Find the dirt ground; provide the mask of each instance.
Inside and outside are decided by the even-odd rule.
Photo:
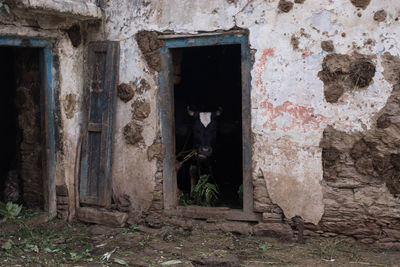
[[[234,234],[229,232],[205,232],[195,223],[191,229],[185,229],[167,224],[162,228],[156,229],[140,225],[133,225],[129,227],[116,229],[103,226],[85,224],[77,222],[69,223],[59,220],[41,223],[46,216],[31,212],[30,216],[24,216],[17,220],[0,223],[0,266],[147,266],[268,266],[272,265],[293,266],[400,266],[400,253],[395,251],[384,251],[364,246],[353,241],[339,238],[307,239],[303,245],[292,241],[283,241],[276,238]]]

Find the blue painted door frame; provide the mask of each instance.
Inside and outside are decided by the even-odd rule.
[[[25,47],[40,48],[40,63],[41,85],[41,124],[42,134],[45,138],[43,145],[45,151],[44,155],[45,169],[43,173],[44,192],[45,200],[44,198],[45,211],[48,211],[52,216],[56,215],[56,200],[55,177],[55,136],[54,101],[53,75],[52,70],[53,66],[52,43],[47,40],[39,38],[20,37],[8,36],[0,36],[0,46]]]
[[[242,97],[242,122],[243,158],[243,210],[232,210],[224,215],[226,219],[243,220],[258,220],[259,216],[253,212],[253,188],[251,176],[252,172],[251,167],[252,163],[251,146],[252,148],[251,129],[251,101],[250,97],[251,79],[251,58],[247,34],[234,34],[230,35],[179,37],[164,40],[166,45],[160,48],[161,60],[161,71],[159,77],[159,92],[158,99],[161,124],[162,141],[166,148],[166,152],[164,160],[163,183],[164,209],[169,214],[186,215],[194,212],[184,212],[185,208],[178,206],[177,191],[177,185],[175,163],[174,101],[173,68],[171,49],[192,47],[207,46],[240,44],[241,48]],[[220,211],[216,207],[214,212],[204,208],[204,214],[197,217],[219,215]]]

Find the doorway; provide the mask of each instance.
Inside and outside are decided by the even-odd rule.
[[[34,38],[0,37],[0,75],[3,83],[0,95],[0,119],[3,131],[1,142],[3,150],[0,167],[0,201],[12,201],[30,208],[47,211],[52,215],[56,215],[55,181],[54,172],[55,168],[54,111],[54,97],[52,77],[53,60],[50,41]]]
[[[3,149],[3,153],[1,153],[1,183],[0,187],[2,195],[2,201],[12,201],[18,203],[23,203],[26,207],[44,210],[43,195],[43,173],[41,129],[40,96],[41,81],[39,63],[39,49],[35,48],[0,47],[0,78],[3,83],[2,89],[0,92],[0,120],[3,127],[3,137],[1,141]]]
[[[242,156],[242,146],[241,71],[241,49],[239,44],[228,45],[208,46],[172,49],[174,72],[174,109],[175,131],[175,150],[179,160],[186,152],[194,149],[192,128],[193,120],[187,113],[187,107],[199,112],[211,112],[220,109],[222,114],[214,120],[217,120],[216,138],[212,155],[207,162],[210,166],[209,182],[215,185],[217,189],[216,198],[212,203],[204,203],[213,206],[223,206],[238,209],[242,209],[242,194],[241,190],[243,181]],[[196,158],[184,162],[177,173],[178,189],[182,192],[179,203],[184,205],[191,204],[194,200],[190,198],[190,167],[195,164]]]
[[[180,215],[196,218],[207,218],[211,216],[227,219],[251,221],[256,221],[260,218],[253,210],[253,190],[251,178],[251,155],[250,78],[251,60],[247,34],[241,31],[232,33],[208,34],[193,36],[160,36],[165,45],[160,48],[161,62],[159,100],[162,135],[162,140],[166,147],[163,174],[164,211],[170,215]],[[187,194],[189,189],[187,167],[177,168],[177,154],[191,146],[189,130],[182,130],[182,124],[190,127],[190,121],[186,114],[187,105],[196,110],[208,112],[222,107],[223,112],[218,121],[219,125],[215,147],[215,156],[212,161],[214,181],[219,190],[219,197],[215,205],[204,207],[196,205],[182,205],[182,192]]]

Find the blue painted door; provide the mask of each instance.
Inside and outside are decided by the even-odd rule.
[[[80,203],[99,206],[108,206],[111,202],[111,185],[110,178],[113,129],[113,116],[116,88],[118,81],[119,57],[119,42],[93,42],[89,44],[89,82],[85,92],[87,96],[86,104],[87,106],[87,123],[84,132],[84,137],[82,145],[80,184]]]

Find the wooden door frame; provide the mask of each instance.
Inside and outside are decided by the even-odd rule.
[[[54,98],[53,75],[53,63],[52,42],[46,39],[29,37],[9,36],[0,36],[0,46],[39,48],[40,50],[39,60],[41,80],[40,106],[41,114],[41,123],[42,147],[44,151],[42,158],[44,169],[43,173],[44,197],[44,210],[48,212],[51,216],[55,216],[57,212],[56,201],[55,170],[55,137]]]
[[[162,143],[166,146],[166,151],[164,159],[163,180],[163,189],[164,211],[167,215],[178,215],[195,218],[200,218],[217,217],[226,219],[248,221],[260,221],[260,214],[253,212],[252,158],[251,115],[251,100],[250,96],[251,80],[251,59],[250,50],[248,42],[248,33],[240,31],[212,34],[181,36],[177,35],[169,36],[159,36],[166,43],[160,48],[161,62],[161,71],[159,77],[159,87],[158,98],[159,112],[161,123],[161,127]],[[177,191],[177,178],[175,166],[175,132],[173,66],[172,56],[170,50],[176,48],[181,48],[222,45],[232,45],[235,44],[240,45],[241,49],[242,96],[242,137],[243,153],[242,157],[243,161],[243,210],[220,207],[178,206]]]

